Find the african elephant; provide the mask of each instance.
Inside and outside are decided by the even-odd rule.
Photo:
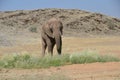
[[[41,31],[41,35],[42,41],[41,39],[42,43],[42,54],[44,57],[45,53],[46,47],[48,47],[48,54],[49,52],[52,56],[53,54],[53,49],[56,43],[56,45],[57,51],[59,55],[61,54],[62,46],[62,36],[61,38],[63,31],[63,25],[61,21],[55,18],[52,18],[49,20],[42,26]]]

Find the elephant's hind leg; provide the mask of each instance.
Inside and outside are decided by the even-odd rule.
[[[46,41],[43,39],[42,40],[42,56],[45,56],[45,52],[47,45]]]

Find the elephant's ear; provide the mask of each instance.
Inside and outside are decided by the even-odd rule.
[[[53,34],[52,29],[49,25],[45,25],[44,30],[43,28],[44,31],[49,37],[54,38]]]

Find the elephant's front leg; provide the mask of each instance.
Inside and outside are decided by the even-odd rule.
[[[48,52],[49,53],[50,53],[52,57],[53,55],[53,49],[55,44],[55,40],[50,39],[48,40],[47,40]]]

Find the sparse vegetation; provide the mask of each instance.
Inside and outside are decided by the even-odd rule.
[[[52,57],[50,56],[46,56],[42,58],[40,57],[34,56],[27,54],[17,54],[4,56],[0,58],[0,68],[47,68],[53,66],[60,66],[70,64],[81,64],[86,63],[101,62],[109,62],[116,61],[120,61],[120,59],[114,56],[108,55],[100,55],[94,52],[90,51],[84,51],[80,53],[66,54],[59,56],[57,55]]]
[[[30,27],[29,30],[30,32],[37,33],[37,28],[35,27]]]
[[[75,54],[71,54],[70,57],[70,62],[73,64],[78,64],[81,63],[79,64],[87,63],[100,62],[107,62],[120,61],[120,59],[112,55],[107,55],[109,54],[103,55],[97,54],[96,52],[90,51],[85,51],[81,52],[79,55],[79,53]]]

